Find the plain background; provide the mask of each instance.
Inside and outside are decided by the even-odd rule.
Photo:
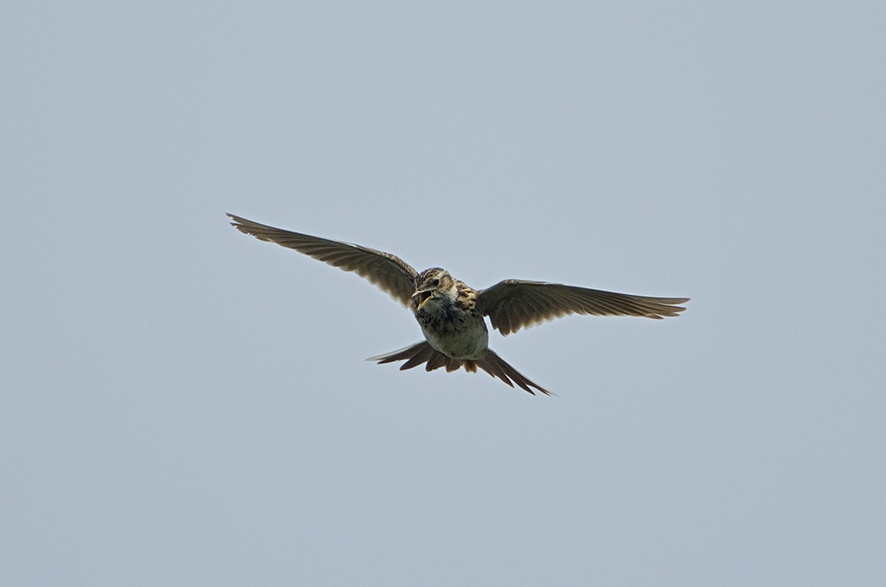
[[[0,184],[3,218],[0,234],[0,575],[6,585],[886,585],[886,321],[884,317],[886,230],[886,4],[873,2],[83,2],[10,2],[0,6]],[[666,320],[570,317],[490,342],[505,359],[559,397],[533,397],[482,374],[407,371],[362,360],[419,341],[420,331],[410,314],[365,281],[288,250],[242,235],[228,225],[225,211],[276,226],[391,251],[419,269],[440,265],[478,289],[506,278],[545,280],[638,294],[693,297],[682,317]]]

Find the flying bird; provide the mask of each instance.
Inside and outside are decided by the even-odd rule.
[[[234,227],[248,235],[292,249],[346,271],[352,271],[365,278],[412,311],[422,330],[425,340],[406,348],[367,359],[381,364],[404,360],[401,371],[425,364],[425,370],[430,371],[443,367],[450,373],[462,367],[469,372],[476,372],[478,367],[512,387],[516,385],[534,395],[533,389],[547,395],[552,394],[517,371],[488,347],[488,332],[485,319],[488,315],[492,327],[504,335],[556,318],[571,314],[598,315],[624,315],[660,319],[677,315],[685,309],[677,305],[687,302],[689,298],[663,298],[639,296],[551,283],[508,279],[482,290],[475,290],[440,268],[430,268],[420,273],[397,256],[362,246],[279,229],[229,214]]]

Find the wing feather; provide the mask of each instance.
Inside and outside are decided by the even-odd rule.
[[[571,314],[637,316],[658,319],[679,315],[685,308],[676,305],[688,302],[689,298],[666,298],[639,296],[551,283],[516,280],[505,280],[487,289],[478,292],[477,307],[483,314],[489,316],[492,326],[505,335],[556,318]]]
[[[396,256],[380,251],[358,245],[297,233],[257,223],[228,213],[233,226],[245,234],[292,249],[343,270],[357,273],[390,295],[404,306],[409,307],[412,295],[415,290],[415,279],[418,275],[415,269]]]

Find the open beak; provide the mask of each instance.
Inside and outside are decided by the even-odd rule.
[[[414,293],[411,297],[415,297],[419,298],[419,303],[416,309],[417,310],[421,309],[427,302],[432,296],[432,292],[425,290],[421,290]]]

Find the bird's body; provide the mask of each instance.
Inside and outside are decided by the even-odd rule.
[[[455,280],[443,269],[435,268],[424,272],[419,277],[419,282],[429,282],[434,279],[440,280],[440,288],[420,302],[420,295],[413,297],[413,311],[426,339],[433,348],[451,358],[458,359],[478,360],[482,358],[488,346],[488,332],[483,315],[476,310],[476,292],[461,281]]]
[[[401,370],[425,364],[427,372],[444,366],[448,372],[463,367],[472,373],[479,367],[511,386],[515,383],[531,394],[533,388],[545,394],[551,394],[515,370],[488,347],[488,332],[485,320],[487,315],[493,327],[505,335],[550,319],[570,314],[627,315],[655,318],[678,315],[684,308],[674,305],[686,302],[688,298],[654,298],[548,283],[517,280],[505,280],[485,290],[474,290],[441,268],[431,268],[420,273],[396,256],[362,246],[292,232],[257,223],[229,214],[235,227],[246,234],[293,249],[347,271],[354,271],[376,285],[413,311],[426,340],[406,348],[368,359],[384,363],[405,360]]]

